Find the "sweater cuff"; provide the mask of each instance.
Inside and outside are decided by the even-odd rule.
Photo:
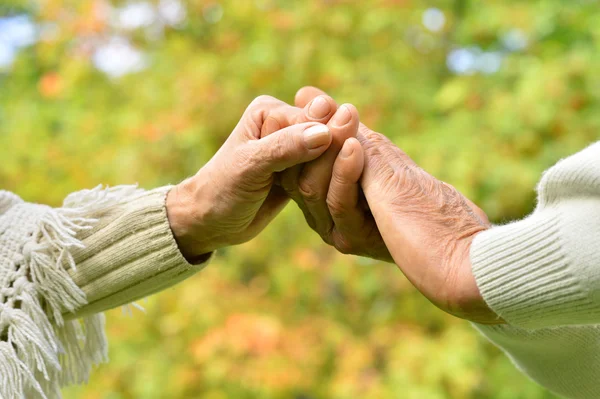
[[[73,254],[77,269],[70,274],[73,280],[85,293],[88,303],[69,317],[76,317],[99,312],[135,301],[169,287],[200,271],[209,259],[210,255],[202,263],[194,265],[188,263],[181,253],[174,238],[168,221],[165,204],[166,196],[171,186],[140,193],[124,200],[100,215],[94,215],[98,220],[97,224],[81,238],[84,248],[76,250]]]
[[[490,308],[511,325],[530,329],[569,324],[577,324],[577,314],[594,312],[594,307],[577,278],[571,273],[569,260],[564,251],[559,229],[560,215],[556,209],[548,208],[536,212],[526,219],[503,226],[495,227],[476,236],[471,247],[472,270],[481,294]]]

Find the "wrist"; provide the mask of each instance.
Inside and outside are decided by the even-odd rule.
[[[492,310],[485,301],[477,285],[472,269],[472,265],[470,257],[470,250],[474,237],[484,229],[471,236],[463,238],[461,243],[457,245],[456,255],[453,260],[455,269],[454,272],[455,276],[454,281],[456,282],[454,292],[452,296],[453,300],[449,302],[449,306],[448,313],[475,323],[488,325],[505,324],[505,321]]]
[[[215,250],[219,247],[210,240],[209,230],[205,227],[203,222],[207,211],[206,205],[198,198],[198,188],[194,177],[185,180],[171,189],[167,195],[166,202],[167,216],[173,235],[182,254],[192,264],[204,262],[210,255]]]

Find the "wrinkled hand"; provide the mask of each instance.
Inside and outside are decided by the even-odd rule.
[[[281,188],[273,185],[275,173],[299,164],[313,160],[325,152],[331,142],[331,134],[327,126],[317,122],[310,122],[309,108],[297,108],[271,97],[262,96],[253,101],[228,139],[208,163],[193,177],[186,180],[173,188],[167,197],[167,211],[170,225],[182,253],[191,262],[203,260],[205,255],[218,248],[245,242],[257,235],[280,211],[289,199]],[[266,130],[272,134],[266,135]]]
[[[420,168],[407,155],[384,136],[365,127],[361,131],[361,141],[365,154],[365,164],[361,185],[382,236],[395,262],[415,287],[435,305],[452,315],[480,323],[493,324],[503,322],[487,306],[480,293],[471,270],[470,248],[475,236],[490,227],[486,215],[450,185],[438,180]]]
[[[349,139],[335,161],[327,196],[329,204],[338,204],[330,208],[338,230],[346,232],[344,240],[353,243],[346,252],[364,254],[367,241],[361,238],[373,233],[372,219],[393,260],[417,289],[439,308],[453,315],[480,323],[495,324],[504,322],[489,309],[482,298],[472,274],[469,254],[472,241],[478,233],[491,227],[485,213],[451,186],[436,179],[423,170],[409,157],[384,136],[360,124],[357,137],[361,146],[354,140]],[[371,213],[356,205],[358,176]],[[309,99],[324,92],[307,86],[298,92],[297,98]]]

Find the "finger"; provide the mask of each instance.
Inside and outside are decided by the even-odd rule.
[[[330,97],[326,95],[319,95],[314,98],[305,105],[303,109],[303,113],[299,116],[297,123],[313,121],[323,123],[328,123],[338,110],[337,103]],[[299,177],[303,169],[303,165],[299,165],[284,171],[283,171],[279,177],[278,182],[288,193],[288,195],[298,203],[301,200],[297,190]]]
[[[319,95],[314,98],[305,105],[296,122],[297,123],[315,121],[313,122],[328,123],[338,109],[337,103],[330,97],[326,95]],[[302,201],[297,189],[299,177],[303,169],[304,165],[298,165],[285,170],[277,176],[276,183],[285,189],[289,196],[297,203],[301,205]],[[307,219],[311,227],[315,225],[311,220]],[[304,210],[303,205],[299,207]]]
[[[327,206],[333,220],[337,232],[343,235],[350,234],[354,235],[358,231],[360,231],[364,221],[364,213],[359,204],[359,195],[360,189],[359,182],[364,166],[364,156],[362,148],[357,139],[353,138],[349,138],[345,142],[342,149],[336,159],[333,168],[331,180],[327,197]]]
[[[295,105],[298,107],[305,107],[309,103],[316,97],[320,95],[327,95],[324,91],[312,86],[306,86],[297,91],[295,98]]]
[[[240,122],[245,129],[235,129],[241,133],[242,141],[256,140],[281,129],[303,121],[304,109],[292,106],[274,97],[263,95],[254,99],[247,108]]]
[[[329,121],[334,115],[338,109],[337,104],[334,99],[327,95],[323,94],[316,97],[303,107],[304,112],[302,116],[305,121],[313,121],[323,123],[328,123]]]
[[[331,143],[331,133],[326,125],[315,123],[303,123],[284,128],[264,138],[248,142],[243,150],[255,173],[260,174],[265,178],[269,177],[274,173],[295,165],[311,161],[324,153]]]
[[[263,124],[261,130],[260,138],[266,137],[267,136],[283,128],[279,121],[281,119],[272,115],[269,115]]]
[[[317,159],[305,165],[298,180],[298,190],[302,198],[305,207],[308,212],[314,219],[316,227],[316,231],[323,235],[331,232],[333,226],[333,222],[326,202],[329,186],[331,181],[333,165],[339,153],[347,139],[356,136],[359,122],[359,116],[355,107],[349,104],[344,104],[338,110],[328,125],[332,135],[332,143],[324,154]]]
[[[268,112],[268,116],[262,126],[260,138],[264,137],[278,130],[298,123],[311,122],[327,123],[335,113],[338,107],[335,101],[327,95],[323,95],[315,98],[303,107],[292,107],[285,103],[281,102],[275,107],[271,107]],[[268,102],[269,106],[274,102]]]
[[[332,227],[333,222],[327,210],[326,204],[322,196],[326,196],[326,192],[330,176],[332,160],[329,158],[323,164],[329,163],[329,171],[323,169],[323,167],[318,165],[311,166],[307,172],[303,171],[309,166],[291,168],[283,173],[280,179],[280,184],[285,189],[288,194],[299,206],[303,212],[306,220],[311,227],[322,235],[329,233]],[[295,96],[295,105],[299,107],[308,107],[320,97],[328,97],[325,92],[315,87],[307,86],[300,89]],[[343,134],[332,134],[336,149],[331,151],[334,159],[346,136]],[[305,178],[305,186],[304,195],[310,199],[307,201],[312,204],[307,206],[305,202],[305,198],[300,194],[298,189],[301,173]],[[311,186],[316,186],[315,190],[319,191],[313,193]],[[311,179],[318,183],[311,183]],[[315,196],[321,198],[316,201]],[[321,177],[318,175],[324,175],[327,177]]]
[[[360,180],[364,167],[364,150],[356,138],[349,138],[345,143],[334,164],[327,200],[328,207],[335,224],[331,239],[332,243],[341,253],[356,254],[390,262],[393,260],[380,235],[375,222],[370,213],[366,211],[364,203],[365,200],[360,188]]]
[[[315,106],[318,100],[317,97],[321,96],[326,99],[327,103],[330,104],[332,109],[326,117],[316,120],[322,123],[327,123],[331,117],[337,110],[337,105],[335,101],[324,92],[314,87],[306,86],[298,91],[295,97],[295,106],[304,109],[304,121],[308,121],[315,120],[314,118],[317,114]],[[297,189],[299,177],[303,168],[302,164],[283,171],[277,176],[276,183],[285,189],[289,197],[293,199],[300,207],[309,225],[314,229],[315,225],[313,218],[303,205],[303,201]],[[311,108],[313,112],[310,114]]]
[[[298,108],[291,112],[283,107],[278,111],[271,114],[263,126],[260,137],[264,137],[280,129],[292,125],[293,123],[312,122],[327,123],[334,114],[337,109],[337,103],[330,97],[325,95],[323,96],[318,96],[303,107],[303,109]],[[288,188],[288,196],[298,202],[300,199],[296,192],[292,191],[291,187],[296,188],[299,176],[303,167],[302,165],[296,165],[285,170],[280,173],[276,174],[274,184],[279,186]],[[315,224],[307,219],[311,225]],[[278,114],[277,112],[283,112],[283,114]]]
[[[303,122],[314,121],[327,124],[338,108],[337,103],[329,96],[322,91],[313,87],[307,86],[298,91],[295,98],[295,105],[303,109],[302,117],[298,119],[297,123]],[[277,176],[276,183],[285,189],[289,197],[300,205],[302,202],[297,189],[299,177],[303,168],[302,164],[288,169]],[[305,216],[311,227],[315,226],[309,214],[305,212]],[[329,105],[330,109],[326,110],[322,100],[323,100]],[[306,211],[303,207],[301,205],[301,210]]]

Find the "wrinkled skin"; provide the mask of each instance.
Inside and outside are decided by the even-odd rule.
[[[215,155],[196,175],[173,188],[167,197],[167,214],[176,240],[184,256],[192,262],[201,261],[213,250],[247,241],[257,235],[280,211],[291,198],[300,206],[309,225],[328,243],[342,252],[366,256],[396,263],[412,283],[433,303],[450,314],[481,323],[503,323],[487,306],[480,295],[471,270],[469,252],[473,237],[490,226],[485,214],[451,186],[436,179],[417,166],[408,156],[385,137],[360,124],[357,110],[348,103],[338,108],[333,100],[317,89],[308,87],[298,91],[295,108],[269,96],[260,96],[248,108],[229,138]],[[305,141],[305,134],[311,130],[316,141],[310,144]]]
[[[313,183],[315,187],[327,187],[325,195],[321,190],[316,197],[329,209],[334,228],[322,230],[315,228],[322,238],[342,252],[370,256],[377,259],[393,260],[418,290],[437,306],[450,314],[476,322],[488,324],[503,323],[501,319],[487,307],[478,289],[472,273],[469,255],[471,243],[476,235],[491,227],[485,213],[451,186],[433,177],[416,165],[413,160],[384,136],[360,124],[356,140],[349,138],[333,163],[329,184]],[[296,104],[301,106],[323,92],[315,88],[307,87],[300,90],[296,97]],[[361,196],[361,187],[369,209],[365,209]],[[291,197],[302,196],[302,189]],[[307,208],[306,203],[298,203],[301,208]]]
[[[278,172],[315,159],[325,152],[331,143],[331,134],[326,126],[319,122],[327,122],[337,109],[332,99],[323,97],[330,110],[318,120],[310,116],[309,107],[297,108],[271,97],[262,96],[254,100],[244,113],[240,121],[225,143],[207,164],[194,176],[174,187],[167,196],[167,212],[172,231],[184,256],[191,262],[201,261],[213,250],[247,241],[257,235],[284,207],[289,198],[281,188],[273,184]],[[316,128],[320,133],[313,147],[305,142],[303,133]],[[264,135],[265,130],[271,130],[272,134]]]
[[[392,262],[394,262],[382,239],[359,186],[358,181],[362,173],[363,165],[362,149],[356,138],[360,124],[359,115],[355,107],[350,104],[342,104],[327,124],[332,135],[332,141],[329,147],[319,158],[302,165],[298,165],[281,172],[278,177],[278,185],[282,187],[286,194],[295,201],[303,212],[307,222],[312,229],[319,233],[323,240],[344,253],[350,253]],[[306,109],[316,97],[312,98],[297,105]],[[346,150],[346,157],[338,156],[343,146]],[[333,106],[333,100],[324,94],[319,95],[331,100]],[[330,191],[330,185],[335,188]]]

